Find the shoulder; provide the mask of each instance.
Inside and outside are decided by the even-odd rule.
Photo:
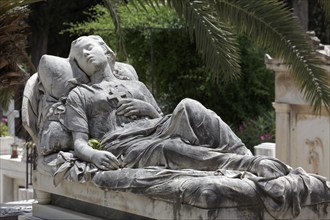
[[[69,98],[74,96],[78,96],[82,94],[81,88],[82,87],[78,86],[74,88],[69,92],[68,97]]]
[[[139,81],[132,81],[133,84],[134,82],[136,86],[141,89],[149,89],[147,87],[143,82]]]
[[[78,94],[82,95],[84,94],[93,93],[95,92],[95,88],[94,88],[91,86],[86,84],[83,84],[79,85],[74,88],[70,91],[69,95]]]
[[[72,103],[85,103],[88,98],[89,97],[93,97],[95,93],[92,87],[84,84],[77,86],[70,91],[67,97],[67,102]]]
[[[143,82],[139,81],[133,81],[129,82],[132,83],[136,89],[145,94],[145,95],[149,95],[150,91],[148,88]]]

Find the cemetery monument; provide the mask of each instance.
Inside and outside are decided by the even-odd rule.
[[[35,204],[33,216],[43,218],[49,206],[61,206],[55,201],[61,201],[62,206],[57,211],[64,209],[101,218],[110,218],[119,210],[118,216],[134,218],[185,219],[189,218],[212,219],[228,218],[283,219],[303,218],[318,219],[330,218],[330,183],[325,177],[305,172],[302,168],[293,168],[275,158],[253,155],[220,117],[197,101],[188,98],[181,101],[174,110],[172,114],[164,115],[150,92],[144,84],[138,80],[138,76],[132,66],[115,60],[115,54],[99,36],[83,36],[72,42],[69,57],[63,58],[44,54],[40,61],[38,72],[30,78],[25,88],[22,112],[24,125],[37,144],[38,154],[38,162],[33,185],[37,193],[39,204]],[[90,210],[103,210],[89,214],[83,207],[90,207]]]

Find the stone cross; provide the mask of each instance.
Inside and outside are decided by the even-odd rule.
[[[7,120],[8,130],[10,136],[14,137],[14,143],[15,145],[18,141],[16,136],[15,135],[15,119],[20,117],[19,112],[18,110],[15,110],[15,107],[14,100],[11,100],[9,105],[8,110],[4,115],[7,116]]]
[[[127,98],[126,93],[122,92],[113,92],[111,88],[110,90],[109,95],[107,98],[110,103],[114,103],[116,106],[117,104],[122,98],[126,98],[126,96]]]

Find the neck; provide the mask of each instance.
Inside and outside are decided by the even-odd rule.
[[[114,75],[109,65],[106,65],[106,67],[94,73],[90,78],[92,84],[101,83],[103,81],[112,81],[117,79]]]

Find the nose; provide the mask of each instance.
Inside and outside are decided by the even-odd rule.
[[[83,50],[83,55],[86,57],[90,54],[88,50],[84,49]]]

